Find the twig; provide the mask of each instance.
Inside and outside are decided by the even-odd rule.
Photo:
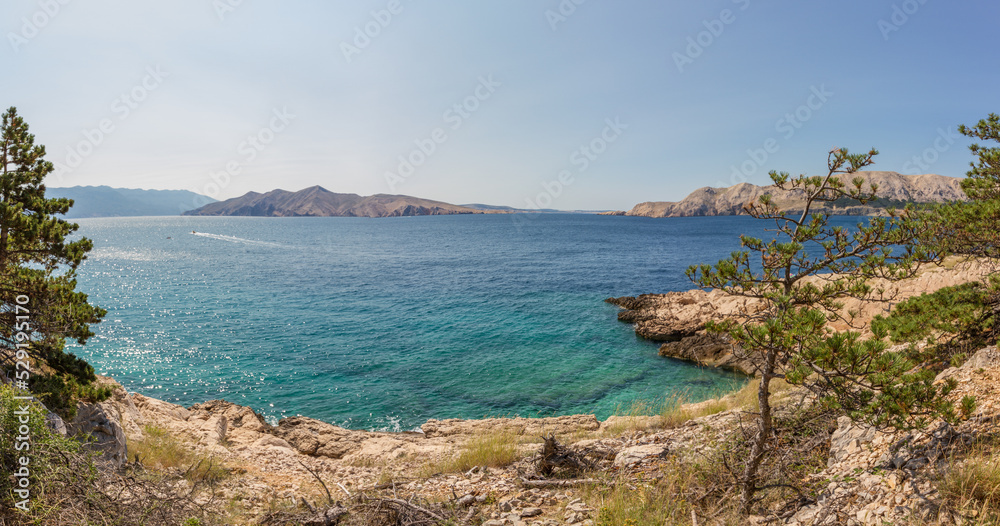
[[[435,520],[441,522],[445,522],[444,518],[424,508],[399,499],[385,499],[385,501],[422,513]]]
[[[344,485],[338,482],[339,483],[336,483],[348,497],[349,498],[353,497],[352,496],[352,495],[347,489]]]
[[[331,493],[324,481],[319,477],[317,473],[300,460],[298,460],[298,463],[317,479],[323,488],[328,498],[328,505],[332,506],[334,503]],[[350,496],[349,492],[348,494],[349,498]]]

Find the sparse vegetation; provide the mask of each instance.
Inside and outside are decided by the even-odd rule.
[[[657,471],[660,477],[649,481],[628,481],[605,480],[598,484],[586,487],[582,498],[596,509],[596,526],[639,526],[692,525],[692,514],[702,518],[702,523],[710,523],[704,519],[712,516],[711,524],[742,524],[742,519],[736,512],[733,500],[726,497],[731,491],[732,484],[728,473],[721,469],[721,465],[709,459],[696,463],[691,463],[668,459]]]
[[[945,500],[963,516],[975,519],[975,524],[1000,524],[1000,463],[994,447],[980,447],[962,459],[951,463],[938,482],[938,488]]]
[[[186,448],[177,437],[173,436],[163,429],[152,426],[145,426],[143,430],[144,438],[140,440],[128,442],[128,449],[133,459],[137,460],[142,465],[162,470],[171,470],[182,475],[186,479],[193,482],[217,482],[229,476],[229,470],[217,460],[194,452]]]
[[[456,457],[432,464],[425,469],[425,474],[439,473],[464,472],[478,466],[498,468],[511,465],[523,456],[519,449],[520,436],[504,431],[489,433],[474,437],[467,442]]]
[[[802,213],[783,212],[767,194],[744,208],[753,217],[774,222],[776,237],[767,241],[741,235],[742,250],[715,265],[690,266],[687,274],[697,286],[759,301],[760,309],[708,324],[709,331],[728,335],[738,351],[756,365],[759,381],[756,425],[748,440],[749,455],[744,459],[742,472],[735,478],[740,487],[740,511],[749,515],[761,485],[759,469],[767,456],[776,453],[771,384],[776,378],[809,388],[828,407],[878,426],[912,427],[924,425],[932,416],[952,416],[952,407],[946,396],[954,384],[934,385],[934,371],[919,369],[920,361],[905,352],[889,352],[879,333],[872,339],[864,339],[859,332],[833,332],[827,322],[836,319],[852,325],[854,316],[839,313],[845,298],[877,299],[884,293],[869,284],[874,277],[896,280],[912,276],[920,262],[938,260],[938,254],[915,242],[924,228],[922,218],[908,209],[900,213],[890,209],[888,218],[873,218],[851,230],[830,225],[828,214],[814,212],[814,205],[849,198],[863,204],[876,198],[877,188],[856,177],[848,186],[837,176],[854,173],[872,164],[876,149],[859,155],[837,148],[829,153],[827,175],[790,177],[787,173],[770,172],[775,187],[798,189],[806,196]]]
[[[22,500],[12,491],[15,478],[5,476],[0,481],[0,524],[62,526],[90,525],[99,526],[150,524],[179,526],[189,519],[203,520],[207,509],[193,500],[211,482],[208,477],[201,477],[189,486],[187,492],[178,491],[176,483],[178,476],[156,472],[148,473],[133,463],[118,471],[102,468],[96,464],[93,455],[80,452],[80,442],[60,436],[47,427],[44,408],[35,403],[30,403],[29,422],[31,441],[30,464],[30,498],[21,506],[16,505]],[[15,393],[8,385],[0,385],[0,454],[5,462],[14,463],[14,435],[20,424],[15,425],[19,415],[14,415],[25,402],[14,399]]]

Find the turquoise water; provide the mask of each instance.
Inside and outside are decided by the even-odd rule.
[[[517,220],[505,215],[365,219],[347,218],[116,218],[79,220],[82,234],[93,239],[96,248],[80,269],[80,288],[109,313],[89,344],[72,350],[134,391],[184,405],[220,398],[255,408],[270,420],[300,414],[352,428],[409,430],[432,418],[476,418],[501,415],[542,416],[588,413],[604,418],[637,400],[656,400],[678,393],[701,400],[740,383],[740,376],[657,357],[657,344],[638,339],[630,326],[616,321],[617,308],[602,302],[606,297],[690,289],[682,270],[689,264],[716,261],[738,247],[738,233],[760,231],[760,225],[745,217],[650,219],[561,214]]]

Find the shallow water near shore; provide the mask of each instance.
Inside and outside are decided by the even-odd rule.
[[[762,233],[763,224],[746,217],[656,219],[558,214],[526,216],[492,215],[371,219],[349,218],[108,218],[79,220],[82,234],[94,240],[95,249],[80,269],[79,288],[109,312],[87,345],[70,349],[93,364],[98,373],[113,376],[130,390],[183,405],[221,398],[256,409],[270,420],[301,414],[354,429],[412,430],[430,418],[479,418],[487,416],[549,416],[592,412],[602,419],[639,401],[655,401],[679,394],[694,402],[740,386],[741,376],[657,357],[657,344],[636,338],[631,326],[616,321],[617,308],[603,302],[606,297],[690,289],[682,271],[690,264],[716,261],[738,248],[739,233]]]

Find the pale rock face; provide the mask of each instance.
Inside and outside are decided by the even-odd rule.
[[[49,412],[45,415],[46,421],[46,425],[61,436],[66,436],[68,432],[67,426],[62,418],[57,414]]]
[[[777,205],[784,210],[801,210],[805,194],[800,190],[782,190],[772,186],[759,186],[748,183],[741,183],[727,188],[716,188],[704,187],[696,190],[680,202],[647,202],[639,204],[624,214],[630,216],[655,217],[682,217],[728,215],[745,215],[744,204],[758,201],[761,195],[770,194]],[[850,188],[853,177],[862,177],[866,182],[862,189],[869,191],[869,184],[877,184],[877,197],[898,201],[912,201],[921,203],[959,201],[967,199],[960,185],[961,179],[932,174],[906,175],[884,171],[870,171],[838,176]],[[852,215],[867,215],[877,213],[877,208],[859,205],[832,210],[836,213]]]
[[[456,435],[466,435],[479,434],[485,432],[503,432],[515,434],[541,437],[551,433],[562,434],[585,430],[597,430],[600,426],[600,422],[592,415],[574,415],[561,417],[543,418],[527,418],[464,420],[458,419],[436,420],[432,419],[420,427],[427,437],[444,437]]]
[[[83,449],[101,452],[103,459],[109,462],[115,467],[121,466],[127,459],[126,435],[120,424],[121,418],[114,406],[109,401],[96,404],[78,403],[77,414],[67,427],[69,435],[87,437]]]
[[[365,438],[366,432],[352,431],[310,418],[298,416],[281,420],[273,432],[277,436],[285,440],[299,452],[306,455],[327,457],[334,459],[339,459],[360,446],[361,441]]]
[[[631,466],[640,463],[649,458],[659,458],[665,456],[669,450],[664,445],[652,444],[640,445],[626,448],[619,451],[614,460],[614,466],[621,467]]]
[[[850,418],[845,416],[838,419],[838,427],[831,437],[830,455],[828,461],[828,466],[833,466],[856,454],[860,453],[863,447],[871,443],[877,433],[873,427],[852,423]]]

